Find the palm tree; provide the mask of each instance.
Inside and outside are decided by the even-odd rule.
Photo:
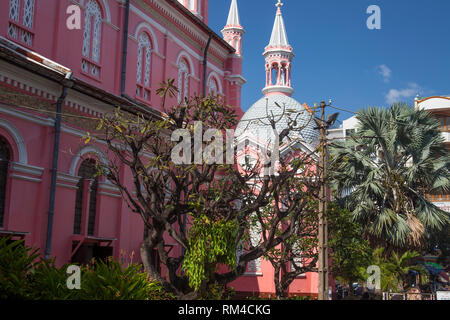
[[[413,271],[417,272],[420,276],[421,282],[422,285],[428,282],[429,276],[428,272],[424,266],[411,264],[413,259],[421,255],[415,251],[407,251],[402,254],[397,254],[396,252],[392,252],[390,256],[386,257],[385,249],[381,247],[373,250],[372,263],[380,268],[381,291],[385,292],[389,291],[400,292],[407,290],[409,273]],[[367,278],[366,268],[360,268],[360,272],[361,276]]]
[[[435,230],[439,230],[449,223],[449,215],[426,199],[426,195],[435,192],[447,192],[450,187],[450,156],[443,143],[439,123],[429,112],[422,110],[415,110],[403,104],[396,104],[387,109],[371,108],[359,112],[356,117],[360,123],[356,133],[343,142],[334,143],[331,147],[331,166],[332,185],[343,206],[352,212],[353,218],[364,226],[365,233],[376,246],[384,246],[391,249],[412,246],[420,247],[426,234]]]

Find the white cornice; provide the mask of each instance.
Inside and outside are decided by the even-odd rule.
[[[241,86],[247,82],[245,78],[241,75],[227,75],[226,78],[226,80],[230,81],[230,82],[238,84],[240,86]]]
[[[16,162],[12,162],[11,167],[12,171],[15,172],[23,173],[31,175],[37,177],[41,178],[44,170],[44,168],[28,165]]]
[[[39,183],[43,180],[40,178],[36,178],[20,175],[12,173],[12,174],[9,175],[10,178],[13,178],[27,181],[31,182],[35,182]]]
[[[279,92],[281,93],[285,93],[290,96],[291,95],[294,93],[294,89],[292,87],[284,86],[266,86],[262,91],[263,94],[265,95],[269,93]]]

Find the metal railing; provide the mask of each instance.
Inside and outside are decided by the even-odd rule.
[[[383,292],[383,300],[436,300],[436,296],[434,294],[430,293],[395,293]]]

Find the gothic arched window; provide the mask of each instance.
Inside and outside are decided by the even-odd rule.
[[[14,40],[17,40],[29,47],[33,47],[33,42],[34,34],[33,30],[34,22],[35,0],[9,0],[10,4],[9,11],[8,37]]]
[[[144,32],[139,36],[138,43],[137,68],[137,84],[136,93],[137,97],[142,97],[147,100],[149,97],[151,62],[151,44],[149,36]]]
[[[100,66],[101,40],[102,18],[101,8],[95,0],[89,0],[86,5],[84,25],[83,42],[82,53],[83,57],[82,62],[82,70],[92,76],[99,77],[100,73]]]
[[[178,73],[178,102],[181,103],[184,99],[184,98],[188,97],[189,87],[189,68],[187,62],[183,59],[181,59],[178,68],[179,68]]]
[[[6,199],[7,183],[8,170],[10,158],[10,152],[9,147],[6,141],[0,137],[0,227],[3,227],[5,212]]]
[[[213,95],[217,95],[219,92],[217,80],[213,77],[211,77],[208,84],[208,93]]]
[[[74,226],[74,234],[81,234],[81,228],[82,224],[83,212],[88,213],[88,235],[93,235],[95,230],[95,226],[97,202],[98,178],[96,174],[96,162],[91,159],[86,159],[81,163],[78,173],[80,179],[77,186],[78,187],[76,195]],[[86,202],[88,196],[88,208],[84,208],[82,204]]]

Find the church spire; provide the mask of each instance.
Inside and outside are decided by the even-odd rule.
[[[237,4],[237,0],[232,0],[230,8],[226,25],[222,31],[223,36],[225,41],[229,43],[235,49],[238,56],[242,56],[242,37],[244,33],[244,30],[240,23],[238,8]]]
[[[239,14],[237,4],[237,0],[232,0],[232,2],[230,8],[226,26],[240,26]]]
[[[278,94],[283,94],[288,96],[292,95],[294,91],[291,85],[291,64],[294,56],[292,47],[289,45],[281,9],[284,4],[279,0],[276,5],[277,10],[269,45],[265,48],[264,55],[266,62],[266,85],[263,91],[263,95]]]
[[[289,46],[285,27],[284,22],[282,15],[281,8],[283,5],[280,0],[277,1],[279,1],[276,5],[278,9],[276,15],[274,24],[270,41],[269,45],[272,46]]]

